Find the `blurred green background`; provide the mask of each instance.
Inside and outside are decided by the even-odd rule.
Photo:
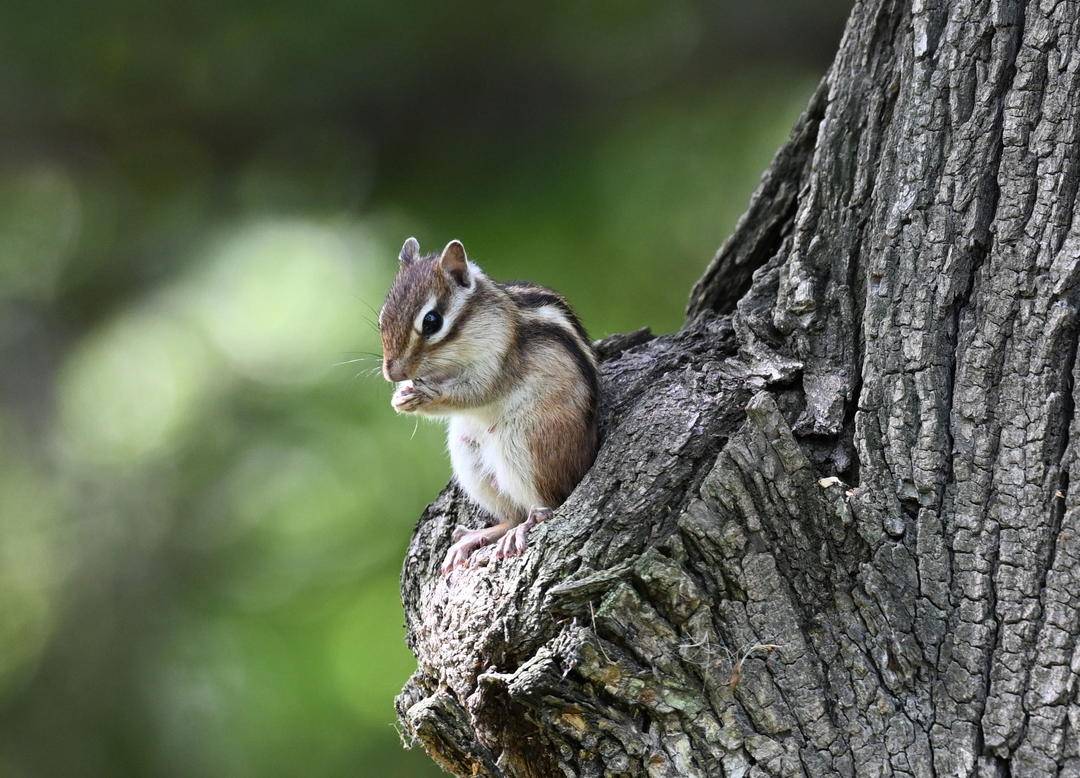
[[[415,234],[430,251],[456,236],[494,277],[532,278],[566,292],[595,337],[648,324],[659,332],[677,328],[688,289],[740,214],[753,187],[831,58],[848,2],[619,2],[543,8],[533,4],[320,2],[38,3],[10,0],[0,6],[0,679],[0,776],[115,776],[432,775],[438,772],[421,752],[402,750],[394,726],[392,699],[414,666],[402,640],[398,571],[414,520],[450,475],[439,427],[393,416],[378,368],[375,317],[404,237]]]

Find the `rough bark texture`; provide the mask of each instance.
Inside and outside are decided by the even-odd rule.
[[[409,639],[419,667],[397,701],[403,729],[451,773],[495,776],[704,775],[1080,775],[1080,502],[1068,486],[1080,480],[1080,420],[1075,420],[1080,244],[1074,222],[1080,161],[1080,1],[1015,2],[870,0],[856,4],[834,64],[728,240],[692,292],[686,327],[671,337],[637,333],[605,342],[605,442],[595,467],[554,520],[536,530],[527,556],[443,577],[436,571],[455,523],[481,521],[450,488],[421,517],[402,575]]]

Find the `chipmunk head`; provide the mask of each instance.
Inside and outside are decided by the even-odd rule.
[[[400,266],[378,318],[383,348],[383,375],[389,381],[395,382],[416,378],[445,378],[460,373],[467,363],[467,354],[459,353],[464,346],[460,337],[467,318],[467,304],[477,288],[478,268],[469,261],[461,241],[453,240],[437,255],[420,256],[419,242],[410,236],[403,245],[399,256]]]

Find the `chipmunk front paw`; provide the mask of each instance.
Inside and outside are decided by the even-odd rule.
[[[391,405],[394,410],[399,413],[407,413],[415,411],[424,402],[424,397],[410,381],[405,381],[400,384],[395,391],[391,399]]]
[[[434,401],[438,396],[438,391],[432,385],[410,381],[406,381],[401,383],[395,391],[391,399],[391,404],[394,410],[399,413],[410,413],[415,412]]]

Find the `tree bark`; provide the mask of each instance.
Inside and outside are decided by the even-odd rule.
[[[419,665],[397,702],[404,733],[456,775],[528,776],[673,775],[1080,775],[1080,503],[1068,484],[1080,482],[1079,420],[1075,420],[1080,238],[1074,225],[1080,157],[1080,1],[860,0],[853,10],[833,65],[750,202],[748,210],[692,291],[685,328],[662,338],[641,332],[604,341],[604,443],[594,468],[552,521],[535,530],[526,556],[443,577],[437,569],[455,524],[483,521],[452,487],[444,492],[419,521],[401,578],[409,641]]]

